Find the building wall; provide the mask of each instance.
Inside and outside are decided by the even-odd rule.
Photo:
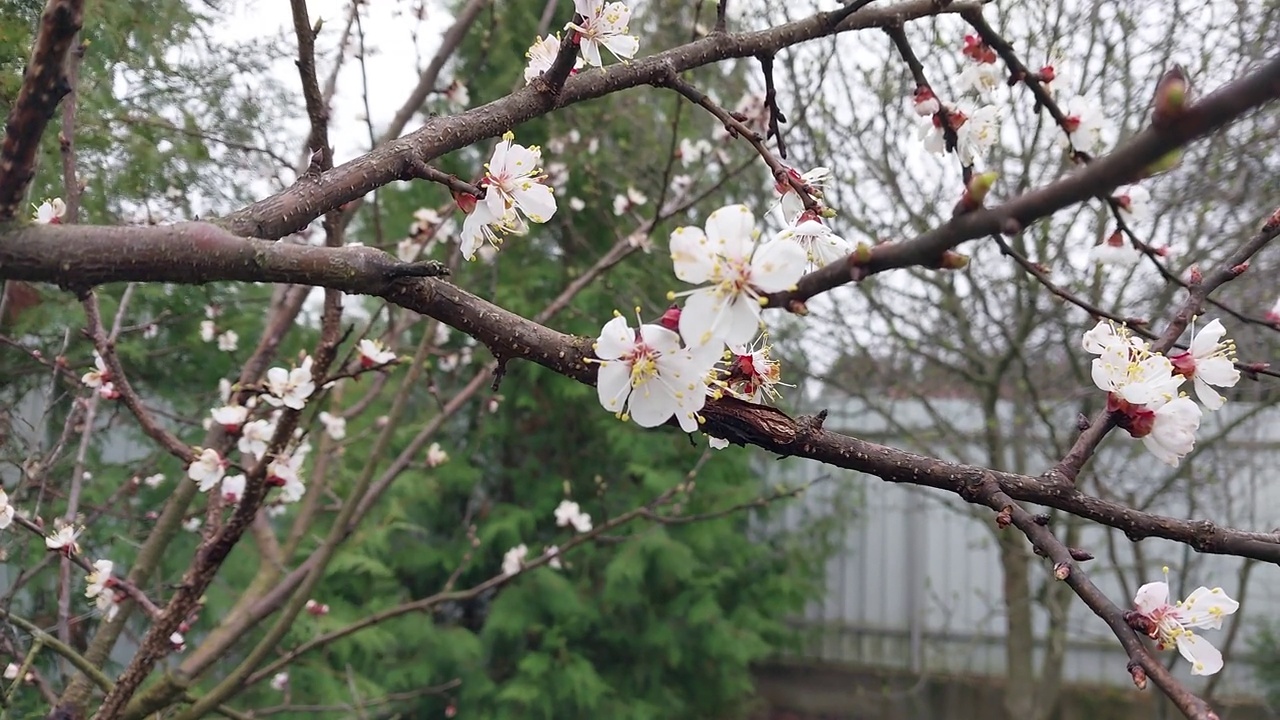
[[[854,515],[845,525],[839,551],[828,563],[826,595],[815,599],[795,623],[808,632],[803,659],[925,674],[1001,676],[1005,673],[1005,614],[1002,599],[1002,578],[992,513],[944,492],[885,482],[865,475],[795,458],[766,463],[769,482],[818,481],[800,501],[787,508],[778,522],[792,528],[834,507],[837,494],[853,494]],[[1185,462],[1186,477],[1175,478],[1122,431],[1113,432],[1089,469],[1086,490],[1130,499],[1147,510],[1183,518],[1210,518],[1222,524],[1259,531],[1280,527],[1280,411],[1230,405],[1204,420],[1201,454]],[[1170,566],[1173,592],[1182,598],[1198,585],[1221,586],[1243,606],[1223,631],[1210,631],[1205,637],[1229,654],[1215,695],[1219,697],[1259,698],[1262,692],[1249,661],[1247,638],[1258,624],[1280,620],[1280,568],[1255,562],[1242,583],[1242,559],[1196,553],[1179,544],[1153,539],[1132,544],[1121,532],[1082,522],[1077,545],[1099,558],[1084,565],[1090,576],[1118,605],[1127,606],[1138,584],[1162,578],[1161,566]],[[918,401],[895,401],[891,423],[858,402],[833,408],[825,427],[954,460],[986,463],[986,453],[977,441],[984,419],[971,401],[946,399],[926,407]],[[1107,626],[1076,599],[1069,609],[1065,681],[1098,686],[1131,687],[1126,656]],[[1052,463],[1045,441],[1031,429],[1021,428],[1002,469],[1017,470],[1013,446],[1022,443],[1023,471],[1038,475]],[[932,431],[939,416],[973,433],[957,442],[946,443]],[[1049,619],[1043,607],[1036,603],[1034,620],[1041,651]],[[1047,563],[1035,562],[1031,592],[1050,581]],[[1206,680],[1191,677],[1180,659],[1173,669],[1195,689]],[[1244,623],[1233,644],[1226,644],[1233,623]],[[1074,414],[1062,413],[1063,427],[1074,427]],[[1228,431],[1220,442],[1203,442],[1220,431]],[[1067,520],[1057,517],[1054,527],[1061,532]]]

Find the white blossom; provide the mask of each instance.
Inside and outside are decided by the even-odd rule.
[[[8,528],[11,524],[16,513],[14,506],[9,503],[9,499],[7,493],[0,487],[0,530]]]
[[[465,109],[470,103],[470,97],[468,89],[460,80],[454,79],[446,89],[444,93],[444,97],[453,110],[458,110]]]
[[[694,351],[681,348],[678,334],[661,326],[644,324],[637,331],[630,328],[624,318],[618,315],[604,326],[594,347],[601,366],[597,381],[598,398],[604,408],[624,419],[631,419],[643,427],[657,427],[674,415],[685,432],[692,432],[698,428],[697,412],[706,404],[705,377],[721,352],[722,345],[710,343]]]
[[[581,512],[578,503],[564,499],[554,511],[557,526],[561,527],[572,526],[579,533],[589,532],[592,528],[591,515]]]
[[[60,198],[53,198],[55,199],[43,201],[35,210],[33,217],[34,222],[41,224],[60,224],[66,212],[66,206],[64,201]]]
[[[267,375],[266,387],[268,394],[263,397],[267,403],[275,407],[285,406],[295,410],[300,410],[304,408],[307,400],[316,389],[312,376],[312,358],[308,355],[299,367],[288,370],[282,367],[274,367],[268,370]]]
[[[188,532],[194,533],[198,531],[202,525],[203,519],[198,516],[193,516],[183,521],[182,526],[183,529]]]
[[[1191,629],[1221,629],[1224,617],[1239,610],[1239,603],[1227,596],[1221,588],[1198,587],[1185,600],[1174,605],[1169,604],[1170,590],[1167,582],[1153,582],[1140,586],[1134,600],[1137,613],[1150,622],[1149,636],[1157,641],[1159,649],[1164,650],[1176,646],[1181,655],[1192,664],[1191,675],[1213,675],[1223,668],[1223,657],[1215,647],[1195,633]]]
[[[220,486],[220,492],[223,498],[227,503],[234,504],[239,503],[244,493],[246,485],[246,476],[243,474],[235,474],[237,475],[228,476],[223,479]]]
[[[215,323],[211,320],[205,320],[200,322],[200,337],[203,342],[213,342],[215,338],[216,330]]]
[[[438,467],[449,460],[449,456],[447,452],[442,449],[438,443],[434,442],[429,447],[426,456],[426,461],[428,466],[433,468]]]
[[[84,386],[94,389],[98,389],[108,382],[110,377],[110,372],[100,354],[95,350],[93,353],[95,369],[87,372],[82,376],[81,381]]]
[[[705,139],[699,139],[695,141],[686,138],[682,138],[679,144],[678,154],[681,161],[682,166],[686,167],[700,162],[704,157],[712,152],[713,147],[709,141]]]
[[[638,50],[639,40],[627,32],[631,11],[623,2],[612,2],[605,4],[604,0],[574,0],[575,11],[582,16],[581,24],[569,23],[566,28],[580,32],[579,41],[582,56],[587,64],[596,67],[603,66],[600,51],[601,45],[619,58],[632,58]]]
[[[326,434],[334,441],[340,441],[344,439],[346,435],[346,419],[332,414],[326,411],[322,411],[319,415],[320,422],[324,425]]]
[[[74,554],[79,554],[80,550],[77,540],[84,528],[69,524],[57,528],[55,533],[46,537],[45,542],[47,549],[60,552],[67,555]]]
[[[852,244],[834,233],[829,227],[817,220],[810,219],[801,221],[781,231],[775,236],[775,240],[792,240],[805,250],[809,261],[806,269],[815,269],[844,259],[852,250]]]
[[[1118,267],[1130,267],[1138,263],[1141,258],[1140,252],[1127,241],[1121,233],[1117,232],[1090,248],[1090,259],[1099,265]]]
[[[1082,96],[1074,96],[1064,104],[1063,111],[1067,120],[1065,129],[1071,146],[1078,151],[1093,154],[1102,150],[1106,140],[1105,136],[1110,126],[1106,118],[1097,104]]]
[[[571,209],[576,212],[580,212],[585,209],[586,203],[580,198],[575,196],[569,199],[569,205]]]
[[[1220,409],[1226,399],[1210,386],[1232,387],[1237,384],[1241,376],[1233,361],[1235,347],[1234,342],[1222,339],[1226,331],[1220,320],[1214,319],[1203,328],[1193,337],[1189,350],[1170,358],[1174,368],[1179,374],[1192,379],[1197,398],[1210,410]]]
[[[234,330],[228,330],[217,336],[217,346],[220,351],[227,352],[234,352],[238,347],[238,342],[239,336]]]
[[[270,687],[274,690],[282,692],[286,689],[289,681],[289,673],[284,671],[274,674],[269,683]]]
[[[200,492],[207,492],[217,485],[222,479],[225,473],[226,463],[215,449],[205,447],[196,460],[188,467],[187,476],[198,484]]]
[[[267,468],[268,483],[281,488],[280,501],[289,504],[298,502],[304,496],[306,488],[299,475],[303,463],[305,459],[305,450],[300,449],[291,454],[284,454],[276,456]]]
[[[524,71],[524,76],[526,84],[530,83],[541,74],[550,69],[560,49],[560,39],[558,35],[549,35],[535,41],[525,54],[529,61]],[[575,70],[583,66],[583,57],[576,57],[574,65]]]
[[[1201,422],[1202,412],[1199,406],[1186,397],[1178,397],[1166,402],[1158,399],[1147,405],[1148,410],[1155,411],[1150,431],[1142,438],[1144,446],[1163,463],[1175,467],[1179,464],[1180,459],[1194,449],[1196,432]]]
[[[648,198],[633,187],[628,187],[626,193],[615,196],[613,203],[614,214],[620,216],[646,203]]]
[[[789,289],[804,274],[808,259],[806,251],[792,239],[781,239],[763,244],[757,244],[754,217],[744,205],[731,205],[713,212],[707,219],[704,231],[695,227],[679,227],[671,235],[670,246],[676,277],[693,284],[710,283],[704,287],[683,294],[689,296],[679,321],[680,334],[690,346],[704,345],[718,339],[728,344],[744,344],[756,336],[760,323],[760,295]]]
[[[397,354],[385,348],[379,340],[365,338],[358,343],[357,350],[362,367],[369,368],[385,365],[397,361]]]
[[[1149,190],[1139,185],[1133,185],[1116,188],[1111,197],[1116,202],[1122,217],[1130,224],[1146,220],[1150,216],[1151,208],[1151,200]]]
[[[18,676],[20,669],[19,665],[15,663],[8,663],[3,673],[3,677],[7,680],[15,680]]]
[[[955,79],[954,84],[959,94],[970,93],[975,94],[985,101],[989,100],[993,92],[999,88],[1006,85],[1006,78],[1004,74],[996,64],[986,63],[968,63],[965,68]]]
[[[504,575],[513,575],[517,573],[522,569],[524,561],[528,553],[527,545],[521,544],[507,551],[504,555],[502,563],[502,571]]]
[[[266,419],[258,419],[244,425],[237,446],[240,452],[258,459],[264,455],[275,432],[275,423]]]
[[[536,146],[527,147],[514,143],[514,133],[507,132],[495,147],[490,160],[486,165],[485,183],[487,188],[485,196],[481,203],[487,207],[492,218],[503,218],[510,209],[521,213],[534,223],[545,223],[556,211],[556,202],[552,188],[540,182],[541,150]]]
[[[157,473],[146,477],[141,480],[141,483],[149,487],[153,488],[157,487],[165,481],[165,475],[161,473]]]
[[[1132,346],[1119,343],[1111,343],[1092,362],[1092,378],[1099,389],[1115,394],[1126,402],[1136,405],[1149,405],[1155,402],[1168,402],[1176,397],[1177,390],[1185,378],[1174,374],[1172,363],[1163,355],[1137,351]]]
[[[249,409],[240,405],[226,405],[211,409],[211,417],[214,423],[222,427],[229,432],[237,432],[247,419]]]

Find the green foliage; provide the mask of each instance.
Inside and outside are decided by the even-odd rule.
[[[333,557],[314,597],[331,608],[326,616],[301,615],[282,642],[285,649],[453,586],[434,611],[400,614],[305,655],[292,667],[284,695],[260,682],[231,703],[246,710],[290,703],[336,707],[395,696],[394,708],[412,717],[442,717],[451,705],[461,718],[741,718],[751,703],[750,665],[785,646],[792,635],[783,622],[817,591],[829,527],[818,525],[794,536],[760,536],[771,508],[722,513],[767,493],[742,449],[709,452],[704,437],[622,423],[600,408],[595,390],[518,361],[507,368],[500,387],[446,421],[435,436],[452,460],[434,468],[418,453]],[[193,3],[153,0],[145,3],[105,3],[89,14],[77,140],[86,190],[82,220],[100,222],[230,208],[251,191],[239,178],[259,168],[264,156],[235,147],[276,144],[273,109],[286,98],[254,71],[293,43],[170,53],[175,46],[202,42],[208,18]],[[652,216],[674,173],[691,173],[701,188],[722,187],[710,205],[658,224],[652,253],[638,252],[585,288],[549,324],[565,332],[594,336],[615,309],[657,317],[675,283],[664,241],[676,224],[697,223],[727,199],[754,198],[763,180],[683,167],[672,155],[680,139],[708,137],[714,125],[672,95],[646,88],[575,106],[514,129],[519,143],[544,145],[544,160],[568,165],[555,219],[524,237],[508,239],[496,261],[465,264],[451,280],[526,317],[538,312],[618,241]],[[117,347],[139,393],[155,403],[172,430],[194,443],[217,396],[216,379],[235,376],[261,332],[270,286],[135,286]],[[337,506],[366,471],[376,479],[490,358],[482,347],[454,332],[439,353],[474,357],[451,370],[435,358],[421,382],[407,390],[406,407],[383,457],[368,454],[390,392],[348,422],[347,439],[317,492],[321,511],[284,565],[292,569],[322,542]],[[157,509],[186,473],[174,460],[147,445],[132,422],[116,422],[91,445],[95,482],[85,484],[85,506],[97,506],[126,486],[122,516]],[[507,3],[462,50],[453,75],[467,79],[474,105],[504,95],[519,81],[543,4]],[[572,539],[571,529],[555,527],[553,510],[565,498],[578,501],[598,526],[686,481],[696,467],[691,490],[658,512],[678,519],[668,525],[636,520],[564,555],[562,569],[539,568],[493,590],[467,591],[499,574],[504,552],[523,543],[533,558]],[[422,182],[384,187],[362,212],[347,239],[393,251],[416,209],[448,206],[448,192]],[[64,347],[63,328],[81,326],[84,315],[75,300],[51,293],[5,331],[29,339],[49,357],[64,354],[76,377],[92,364],[90,345],[73,332]],[[246,537],[215,581],[188,639],[192,645],[234,606],[260,570],[256,545]],[[91,557],[109,557],[125,572],[152,525],[107,518],[83,541]],[[663,0],[632,23],[649,52],[686,38],[694,11],[685,3]],[[14,397],[48,380],[48,369],[28,358],[0,357],[0,376]],[[23,24],[0,23],[0,67],[17,62],[35,21],[31,5],[12,8]],[[347,407],[367,393],[369,378],[347,384],[307,411],[304,424],[319,445],[316,412]],[[167,552],[155,591],[177,582],[199,539],[184,531]],[[33,198],[61,194],[55,128],[50,129]],[[402,355],[417,345],[430,323],[408,323],[402,311],[381,311],[372,323],[375,334],[396,321]],[[473,179],[491,149],[481,145],[440,159],[442,169]],[[216,333],[238,332],[241,347],[228,353],[199,338],[207,307],[217,308]],[[732,104],[745,85],[742,75],[710,71],[698,82]],[[283,338],[278,365],[315,344],[315,330],[298,326]],[[43,420],[60,429],[76,383],[68,377]],[[200,681],[211,684],[262,636],[260,627]],[[615,215],[612,200],[632,186],[650,199],[634,212]],[[24,613],[49,616],[55,594],[22,596]],[[123,287],[101,291],[104,318],[111,325]],[[269,522],[281,538],[289,537],[297,507]],[[155,489],[132,481],[158,471],[169,478]],[[457,245],[442,241],[430,252],[445,261]],[[389,370],[388,388],[398,387],[406,369]],[[730,168],[747,153],[727,146]],[[203,498],[189,511],[192,520],[204,517]],[[256,79],[251,93],[240,80],[251,72]],[[13,562],[35,562],[40,547]],[[70,471],[66,456],[51,473]],[[552,28],[568,20],[565,4]],[[433,98],[423,112],[445,109]],[[714,519],[678,522],[706,512]]]

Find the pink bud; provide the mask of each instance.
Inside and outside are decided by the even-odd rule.
[[[678,331],[679,320],[681,313],[680,307],[673,303],[663,314],[658,322],[659,325],[671,331]]]
[[[1177,355],[1170,356],[1169,359],[1174,369],[1174,373],[1189,378],[1194,376],[1196,368],[1196,364],[1194,356],[1189,352],[1183,352]]]
[[[940,111],[941,105],[936,96],[930,87],[922,85],[917,88],[914,94],[914,107],[916,114],[922,117],[928,117]]]
[[[1146,671],[1142,666],[1135,662],[1131,662],[1128,667],[1133,682],[1137,689],[1142,690],[1146,689],[1148,681]]]
[[[1040,69],[1038,75],[1042,83],[1051,83],[1056,77],[1056,73],[1054,67],[1051,65],[1045,65]]]
[[[1231,273],[1237,277],[1247,271],[1250,265],[1248,261],[1246,261],[1231,267]]]
[[[1054,575],[1057,580],[1064,581],[1068,578],[1071,572],[1071,567],[1070,563],[1064,562],[1055,563],[1054,570]]]
[[[453,195],[455,202],[462,211],[467,214],[474,212],[478,199],[475,195],[463,192],[454,192]]]

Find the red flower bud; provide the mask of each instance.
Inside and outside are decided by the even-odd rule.
[[[679,320],[682,311],[678,305],[672,304],[663,314],[658,322],[659,325],[669,330],[678,332]]]

